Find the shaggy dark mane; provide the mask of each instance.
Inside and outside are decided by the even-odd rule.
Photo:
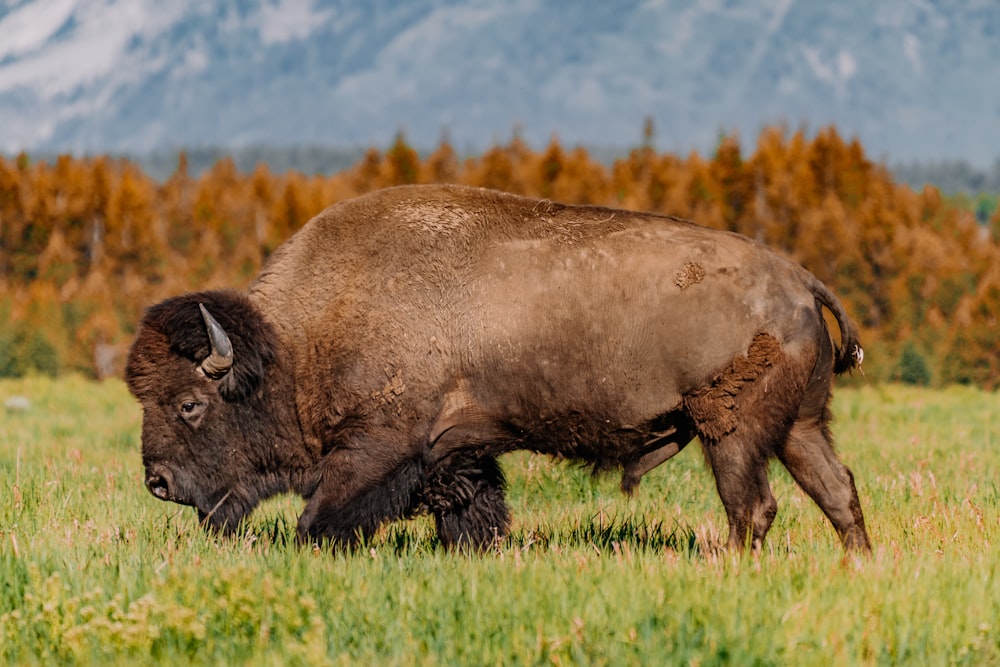
[[[142,387],[144,377],[156,375],[155,367],[157,352],[164,353],[169,352],[199,364],[210,352],[208,336],[198,305],[202,303],[225,330],[233,346],[235,360],[233,368],[220,382],[220,394],[227,400],[243,400],[256,391],[267,369],[275,360],[277,339],[272,327],[245,296],[235,291],[223,290],[191,293],[168,299],[150,308],[141,322],[139,334],[131,349],[126,367],[125,378],[134,393]]]

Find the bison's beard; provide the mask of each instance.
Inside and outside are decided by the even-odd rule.
[[[253,508],[255,504],[238,489],[229,489],[210,505],[204,508],[200,505],[196,506],[199,524],[208,531],[227,536],[235,534],[243,521]]]

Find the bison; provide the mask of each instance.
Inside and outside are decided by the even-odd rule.
[[[827,516],[847,550],[871,550],[852,473],[835,456],[828,427],[832,377],[861,363],[857,332],[836,297],[808,271],[744,236],[704,228],[674,217],[591,206],[572,206],[477,188],[443,185],[390,187],[325,209],[276,250],[246,292],[212,290],[170,298],[147,310],[127,359],[126,384],[143,407],[142,452],[147,490],[160,499],[195,507],[203,526],[230,534],[261,500],[290,490],[306,499],[296,530],[300,541],[352,545],[386,522],[430,512],[443,545],[481,549],[507,534],[510,522],[499,455],[523,449],[589,464],[597,471],[622,470],[621,489],[630,493],[645,474],[699,438],[728,518],[728,546],[759,548],[778,510],[767,477],[769,460],[776,456]],[[837,321],[840,344],[836,346],[822,314],[825,306]]]

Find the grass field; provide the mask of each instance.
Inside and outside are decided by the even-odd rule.
[[[443,552],[427,519],[392,525],[356,553],[334,555],[298,549],[291,543],[300,499],[277,498],[256,511],[241,538],[219,542],[200,532],[193,510],[157,501],[143,489],[139,448],[140,412],[120,382],[30,378],[0,382],[0,406],[14,395],[28,398],[31,406],[0,407],[0,658],[3,664],[498,665],[518,664],[703,665],[1000,664],[1000,396],[970,389],[924,390],[893,386],[841,389],[835,403],[835,429],[842,458],[855,472],[875,551],[870,560],[845,557],[828,522],[776,463],[771,470],[780,511],[762,554],[742,556],[716,552],[726,533],[723,511],[696,445],[646,477],[632,499],[619,495],[616,478],[594,478],[574,467],[519,453],[504,459],[515,523],[511,537],[495,552],[478,558]]]

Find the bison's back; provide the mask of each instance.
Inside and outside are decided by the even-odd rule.
[[[272,297],[295,298],[286,306],[286,313],[299,309],[315,314],[316,306],[353,290],[375,302],[408,286],[416,293],[429,294],[433,289],[445,294],[481,279],[497,259],[524,253],[529,261],[573,263],[576,250],[610,251],[624,259],[649,241],[659,249],[647,257],[654,263],[682,256],[681,250],[722,253],[729,252],[733,261],[748,254],[780,261],[775,254],[742,236],[709,229],[671,217],[590,206],[569,206],[486,189],[449,185],[393,187],[332,205],[311,220],[273,254],[250,289],[256,299],[265,301]]]

